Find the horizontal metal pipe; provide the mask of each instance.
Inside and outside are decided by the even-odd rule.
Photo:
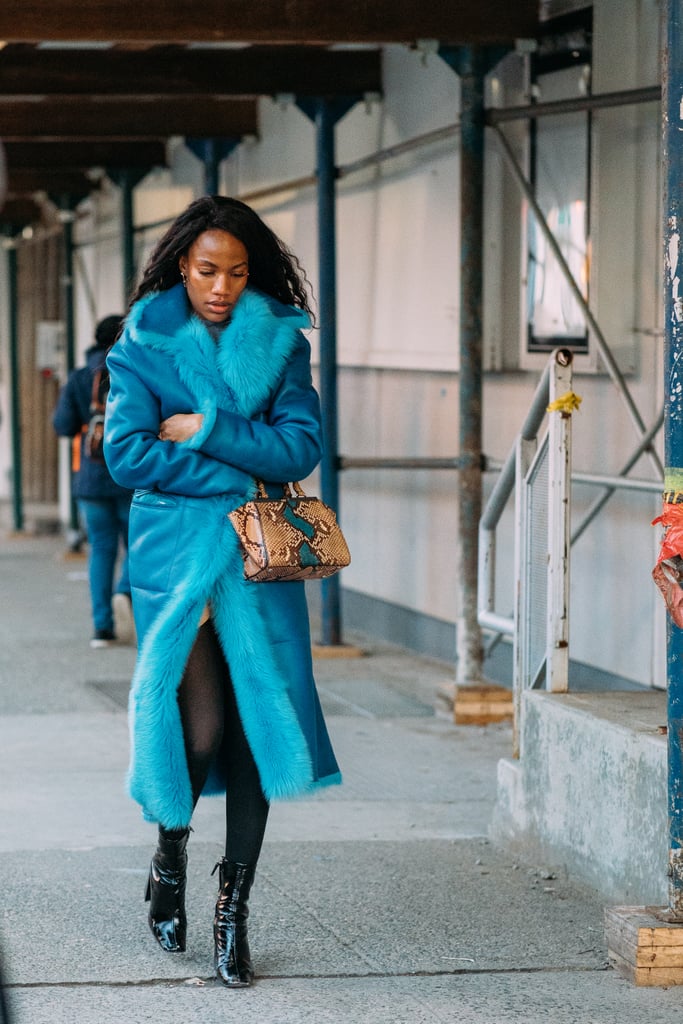
[[[459,457],[447,458],[383,458],[345,457],[339,459],[339,469],[396,469],[457,470],[461,469],[463,460]],[[579,472],[574,472],[571,476],[572,482],[590,485],[607,486],[617,489],[631,490],[658,493],[663,490],[663,481],[657,481]],[[487,471],[501,472],[501,467],[486,462]],[[491,527],[482,519],[482,527],[489,530]],[[506,463],[502,467],[504,471]]]
[[[431,144],[457,137],[460,131],[460,123],[455,123],[445,127],[421,134],[403,142],[385,148],[342,166],[338,170],[338,177],[342,178],[378,164],[385,161],[405,154]]]
[[[350,469],[424,469],[437,470],[441,469],[460,470],[465,464],[469,465],[469,461],[459,456],[447,458],[413,457],[398,457],[394,458],[374,457],[354,457],[340,456],[338,463],[338,468],[343,470]]]
[[[664,406],[659,415],[649,429],[643,436],[638,445],[622,467],[617,478],[618,480],[627,478],[626,476],[652,441],[663,424],[664,418]],[[595,500],[580,523],[572,531],[571,544],[575,543],[615,492],[615,487],[606,484],[606,490],[600,495]]]
[[[510,636],[514,636],[514,618],[507,618],[492,612],[479,610],[478,615],[479,625],[484,629],[489,629],[498,634]]]
[[[486,114],[487,125],[495,126],[501,123],[566,113],[578,112],[651,102],[655,102],[661,100],[661,85],[637,89],[592,95],[541,103],[505,108],[490,108]]]
[[[661,493],[663,489],[663,480],[657,481],[652,481],[613,476],[604,476],[599,474],[579,473],[571,473],[572,483],[592,484],[610,487],[616,489],[643,491],[657,493]]]
[[[247,203],[253,202],[279,194],[316,186],[317,182],[317,175],[311,174],[288,180],[272,185],[240,194],[239,199]]]

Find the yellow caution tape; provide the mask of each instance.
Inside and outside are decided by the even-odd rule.
[[[552,412],[556,411],[569,414],[578,409],[583,399],[572,391],[568,391],[563,395],[559,397],[547,406],[547,411]]]

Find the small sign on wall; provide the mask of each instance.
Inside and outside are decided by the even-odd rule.
[[[41,375],[47,378],[55,377],[59,380],[63,380],[66,373],[66,333],[64,321],[59,320],[47,320],[36,323],[36,366]]]

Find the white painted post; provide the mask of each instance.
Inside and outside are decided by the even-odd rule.
[[[569,401],[566,407],[549,412],[548,487],[548,578],[547,603],[546,689],[555,692],[566,692],[568,688],[569,650],[569,567],[571,488],[571,439],[572,407]],[[564,350],[558,350],[550,377],[550,404],[572,391],[572,364],[563,357]]]

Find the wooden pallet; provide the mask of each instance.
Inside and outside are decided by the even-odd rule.
[[[683,924],[667,923],[663,918],[665,908],[621,906],[605,909],[605,931],[609,959],[617,971],[636,985],[665,987],[683,984]]]

